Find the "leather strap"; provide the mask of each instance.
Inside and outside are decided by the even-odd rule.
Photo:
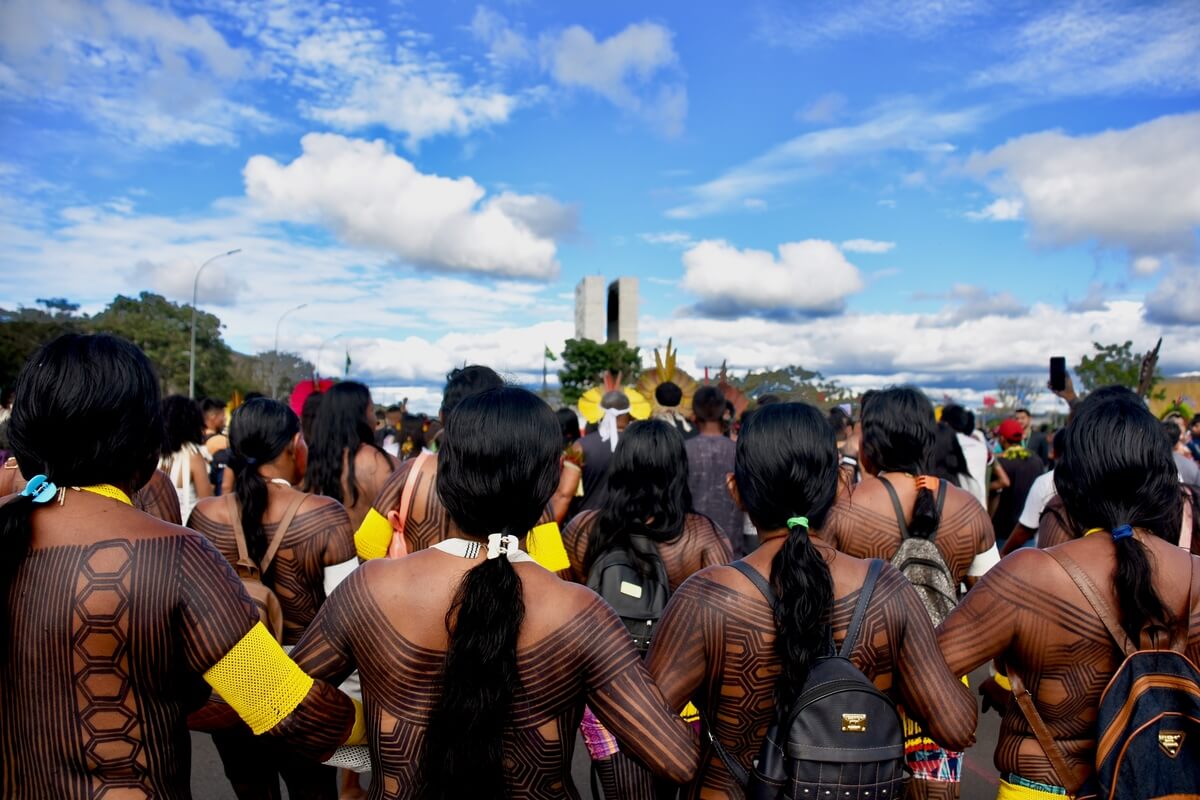
[[[416,458],[406,477],[397,511],[398,517],[398,529],[394,531],[393,540],[388,553],[390,558],[402,557],[408,553],[405,531],[407,519],[418,476],[434,456],[423,450]]]
[[[909,538],[909,531],[904,510],[900,502],[897,492],[889,481],[880,474],[876,477],[884,486],[889,494],[898,523],[902,540]]]
[[[750,580],[765,598],[773,610],[776,605],[777,600],[773,590],[767,579],[763,576],[755,569],[743,560],[738,560],[729,565],[737,570]]]
[[[268,548],[261,563],[257,564],[250,558],[240,515],[240,507],[235,494],[223,495],[228,508],[238,552],[238,567],[257,572],[260,579],[267,571],[282,542],[287,530],[307,495],[298,494],[287,507],[274,534],[269,541]]]
[[[883,561],[879,559],[872,559],[845,638],[842,645],[839,655],[844,658],[849,658],[857,641],[868,604],[883,566]]]
[[[1008,673],[1013,695],[1050,763],[1059,781],[1070,796],[1076,795],[1084,781],[1069,765],[1066,754],[1051,732],[1038,711],[1031,695],[1018,674],[1010,666]]]
[[[1118,616],[1107,601],[1102,597],[1094,582],[1070,556],[1054,548],[1044,551],[1057,561],[1084,596],[1108,631],[1113,640],[1127,657],[1138,649],[1135,643],[1131,642],[1127,634],[1119,622]]]

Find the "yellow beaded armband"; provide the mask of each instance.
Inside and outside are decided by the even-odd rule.
[[[358,556],[365,561],[387,556],[393,534],[393,529],[389,520],[372,507],[355,534],[354,538]]]
[[[294,711],[312,688],[314,680],[300,669],[260,621],[228,652],[204,674],[204,678],[238,714],[256,735],[269,731]]]
[[[529,532],[526,542],[526,549],[530,556],[542,567],[554,573],[570,567],[570,562],[564,546],[558,524],[552,521],[535,527]]]
[[[366,743],[367,735],[363,705],[359,700],[351,698],[354,705],[355,713],[353,726],[350,734],[343,744],[348,746],[351,745],[362,745]]]

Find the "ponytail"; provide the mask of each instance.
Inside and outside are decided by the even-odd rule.
[[[785,544],[772,562],[771,582],[778,599],[774,611],[776,629],[775,648],[783,666],[783,679],[778,685],[780,693],[795,693],[802,689],[814,662],[827,653],[831,634],[831,611],[834,600],[832,577],[828,565],[812,544],[806,521],[799,523],[803,518],[793,518],[788,521],[789,531]],[[779,699],[784,707],[789,707],[796,697],[780,695]]]
[[[931,538],[936,532],[940,524],[940,512],[938,508],[934,492],[918,477],[918,489],[914,503],[911,522],[908,526],[910,536],[925,539]]]
[[[1144,545],[1131,535],[1121,536],[1114,534],[1113,538],[1116,551],[1116,568],[1114,572],[1114,581],[1120,612],[1121,623],[1134,646],[1138,648],[1142,630],[1149,623],[1161,624],[1168,630],[1172,629],[1177,621],[1171,611],[1165,607],[1154,588],[1152,566]]]
[[[517,666],[517,641],[525,611],[520,580],[507,557],[488,558],[465,574],[445,618],[450,637],[444,665],[442,693],[432,712],[425,737],[426,757],[424,776],[424,800],[452,800],[465,797],[488,799],[504,797],[503,734],[520,681]]]
[[[0,508],[0,598],[5,598],[18,570],[29,552],[32,535],[32,512],[34,508],[33,498],[28,496],[16,496]],[[0,648],[5,648],[10,638],[7,628],[8,613],[0,614]]]
[[[234,489],[238,501],[241,525],[246,540],[248,554],[256,563],[261,561],[267,550],[268,543],[262,522],[268,503],[267,483],[258,472],[256,462],[252,463],[244,457],[235,455],[230,461],[235,473]]]

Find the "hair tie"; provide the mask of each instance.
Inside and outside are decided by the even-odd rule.
[[[1118,541],[1122,539],[1128,538],[1133,536],[1133,530],[1131,526],[1127,524],[1120,525],[1112,530],[1112,537],[1114,541]]]
[[[790,531],[797,527],[802,527],[807,531],[809,528],[809,522],[807,518],[808,517],[800,516],[788,518],[786,525]]]
[[[519,540],[513,535],[497,534],[488,535],[487,558],[489,560],[503,556],[512,560],[511,555],[519,552]]]
[[[35,475],[26,485],[19,496],[32,498],[32,502],[36,504],[44,504],[50,502],[58,492],[58,487],[43,474]]]
[[[252,457],[244,456],[243,459],[244,463],[249,466],[255,466],[258,464],[258,460]]]

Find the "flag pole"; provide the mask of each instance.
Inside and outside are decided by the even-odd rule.
[[[542,396],[544,400],[548,398],[548,381],[547,358],[548,346],[544,345],[543,352],[543,377]]]

